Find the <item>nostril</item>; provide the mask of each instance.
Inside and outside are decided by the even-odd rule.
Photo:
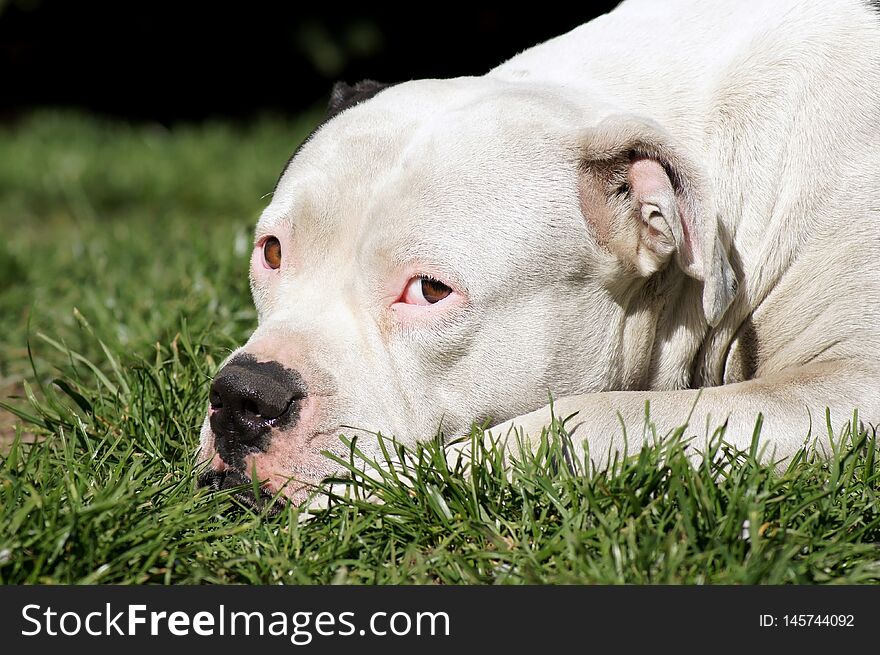
[[[261,408],[257,402],[253,400],[249,399],[245,399],[242,401],[241,408],[242,412],[247,415],[251,415],[257,417],[262,417],[263,412]]]
[[[223,408],[223,404],[221,395],[215,390],[213,388],[210,392],[209,399],[210,405],[212,409],[219,409]]]

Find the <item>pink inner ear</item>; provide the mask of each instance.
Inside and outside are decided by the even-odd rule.
[[[604,247],[609,243],[611,226],[613,219],[612,213],[609,207],[605,191],[598,182],[595,175],[589,174],[582,174],[579,179],[578,188],[581,212],[587,223],[591,228],[598,244]]]
[[[628,176],[628,182],[636,200],[641,203],[657,203],[659,198],[664,196],[671,197],[674,192],[669,178],[663,166],[654,159],[646,158],[637,158],[631,163]]]
[[[657,160],[647,157],[640,157],[633,160],[630,166],[628,177],[628,182],[634,197],[639,203],[672,204],[676,208],[683,238],[683,242],[679,247],[679,252],[684,264],[688,266],[700,260],[699,244],[693,239],[696,229],[692,213],[686,201],[676,194],[671,181],[664,167]]]

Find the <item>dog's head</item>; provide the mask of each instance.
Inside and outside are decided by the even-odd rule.
[[[231,355],[214,380],[201,439],[201,458],[211,461],[203,482],[222,487],[258,478],[265,493],[301,501],[312,486],[337,468],[321,451],[348,454],[338,435],[360,436],[359,449],[377,455],[376,431],[410,445],[441,433],[449,438],[467,431],[473,423],[496,423],[545,405],[549,397],[633,385],[631,368],[620,352],[629,300],[657,273],[669,269],[698,285],[705,279],[703,320],[714,321],[729,301],[723,261],[715,253],[715,232],[701,228],[702,183],[658,129],[643,121],[611,117],[611,111],[552,93],[485,78],[409,82],[383,90],[379,85],[336,87],[332,115],[293,156],[257,226],[249,276],[260,323],[247,344]]]

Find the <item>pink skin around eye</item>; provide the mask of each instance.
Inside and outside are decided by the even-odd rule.
[[[263,250],[265,242],[268,237],[264,237],[258,241],[253,250],[250,262],[250,266],[252,275],[255,279],[272,279],[272,274],[278,272],[278,269],[272,269],[266,261]]]

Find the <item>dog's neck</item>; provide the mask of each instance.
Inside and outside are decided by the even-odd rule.
[[[670,267],[645,281],[630,288],[618,298],[621,313],[616,348],[621,355],[619,366],[610,372],[608,390],[684,389],[691,387],[695,361],[702,342],[709,329],[702,312],[700,283],[688,277],[674,267]]]

